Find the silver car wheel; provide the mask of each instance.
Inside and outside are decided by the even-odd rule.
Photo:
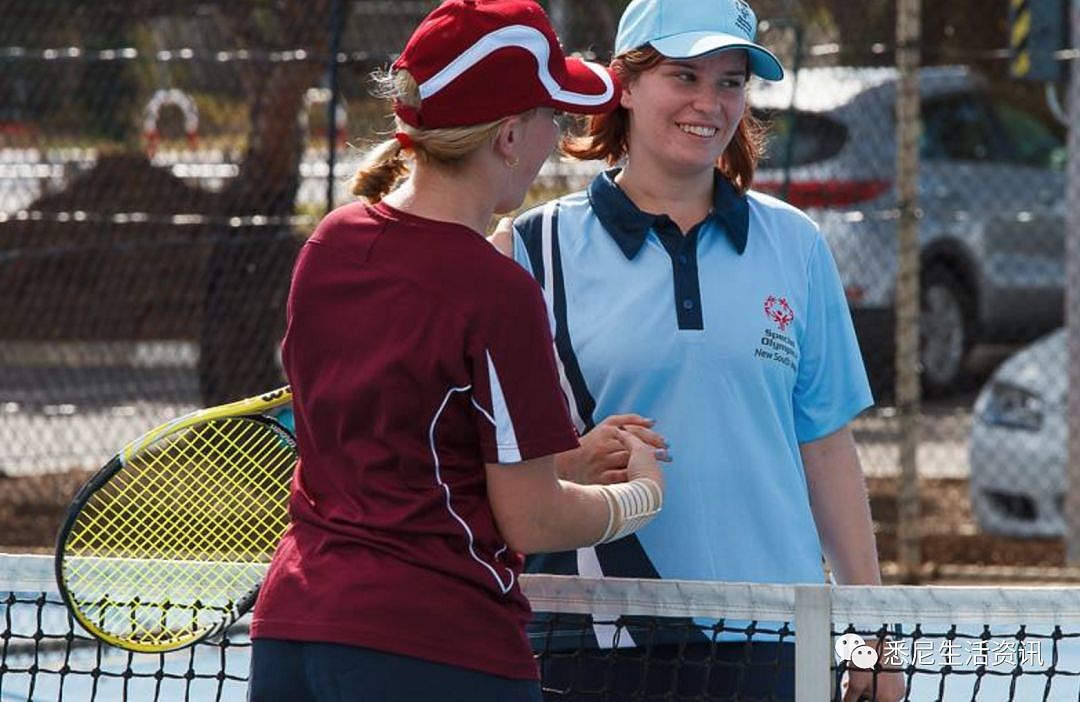
[[[921,361],[924,378],[935,386],[947,386],[955,382],[960,373],[966,350],[964,309],[953,287],[941,281],[932,281],[924,291],[920,326],[921,336]]]

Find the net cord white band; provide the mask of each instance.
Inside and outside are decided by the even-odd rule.
[[[910,621],[945,624],[1018,624],[1080,625],[1080,587],[1006,587],[775,585],[771,584],[673,580],[648,580],[527,574],[520,577],[521,586],[537,611],[589,614],[694,617],[736,617],[741,619],[790,620],[794,613],[796,588],[819,588],[828,592],[832,621],[842,623]],[[56,592],[56,585],[52,555],[0,554],[0,592]]]
[[[1068,631],[1077,631],[1080,626],[1080,587],[991,587],[787,585],[668,580],[644,580],[524,574],[519,581],[535,612],[585,614],[611,619],[623,616],[652,616],[726,619],[795,623],[796,666],[805,671],[798,676],[796,700],[810,702],[829,698],[831,642],[828,635],[852,624],[867,624],[871,632],[885,623],[1008,625],[1060,625]],[[55,593],[52,556],[0,554],[0,593]]]

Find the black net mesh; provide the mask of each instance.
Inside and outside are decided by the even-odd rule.
[[[852,671],[879,682],[886,673],[901,679],[907,700],[979,700],[987,702],[1077,699],[1080,689],[1080,591],[1075,588],[859,588],[771,586],[677,581],[600,580],[560,576],[523,576],[521,585],[532,602],[535,616],[529,631],[547,701],[740,700],[840,700]],[[217,639],[169,654],[128,653],[96,642],[75,623],[55,593],[49,556],[0,556],[0,700],[244,700],[252,650],[245,618]]]

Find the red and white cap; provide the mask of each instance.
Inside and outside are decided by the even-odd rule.
[[[413,34],[392,69],[407,70],[418,83],[421,104],[417,107],[395,102],[395,114],[408,124],[420,128],[439,128],[482,124],[540,107],[550,107],[567,112],[588,114],[609,112],[619,104],[619,88],[607,69],[595,63],[565,57],[546,14],[533,0],[447,0],[425,18]]]

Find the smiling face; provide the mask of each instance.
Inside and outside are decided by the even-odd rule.
[[[646,71],[624,89],[621,104],[631,112],[628,135],[630,162],[649,161],[661,170],[680,175],[690,175],[712,170],[732,139],[746,106],[747,56],[743,50],[728,50],[693,59],[665,59],[657,66]]]

